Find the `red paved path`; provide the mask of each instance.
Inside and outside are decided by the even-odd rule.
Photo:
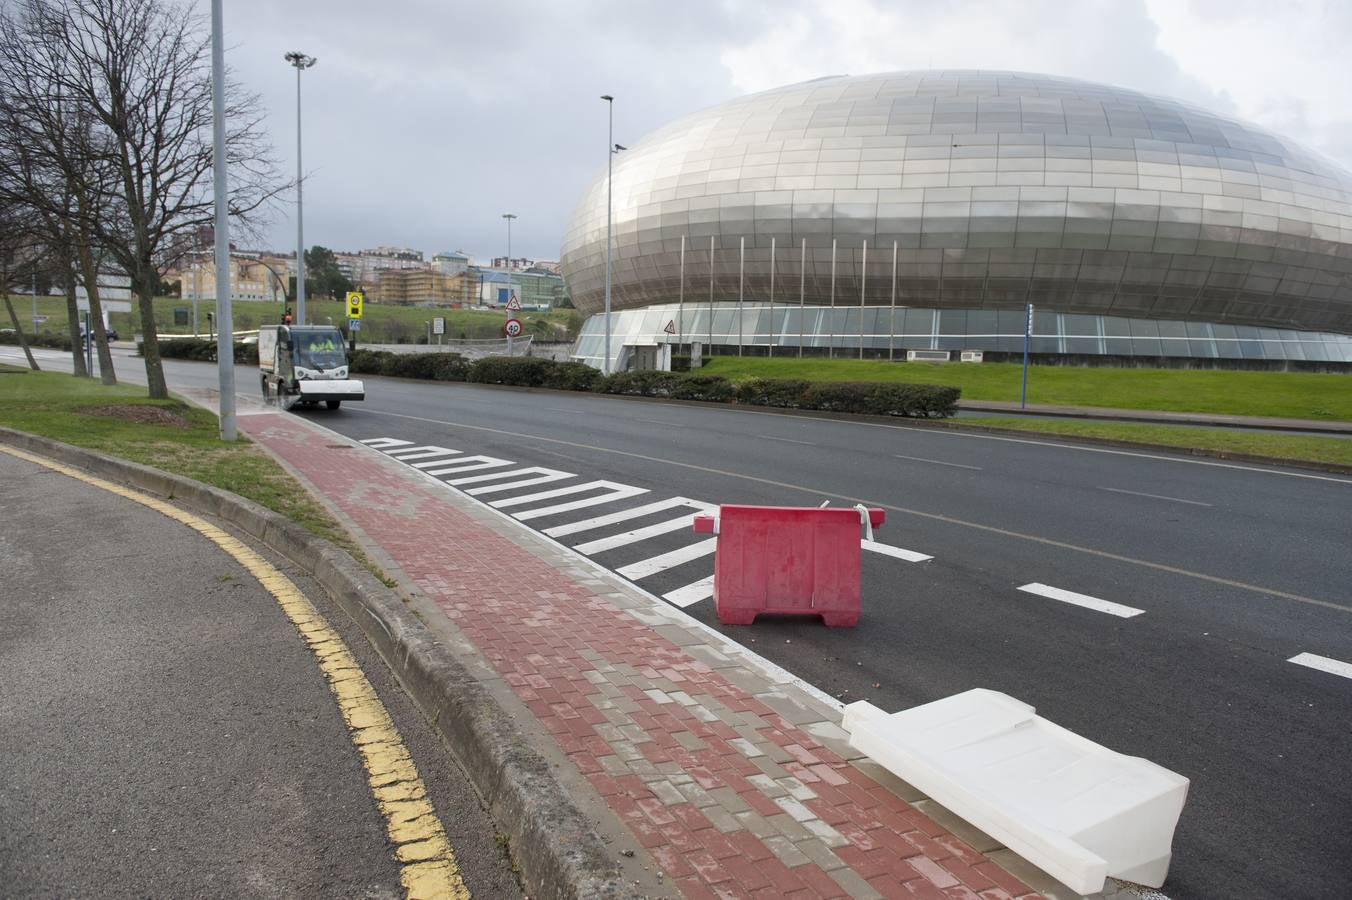
[[[525,526],[489,520],[469,501],[384,455],[313,430],[293,416],[271,413],[241,417],[240,426],[297,470],[384,551],[478,648],[685,897],[917,897],[997,900],[1038,895],[747,690],[611,601],[611,593],[594,579],[579,579],[507,535]]]

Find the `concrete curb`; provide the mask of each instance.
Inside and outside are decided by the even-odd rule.
[[[0,426],[0,441],[129,485],[231,523],[311,573],[360,628],[445,741],[498,822],[506,828],[531,897],[541,898],[626,898],[636,896],[625,883],[602,838],[553,773],[547,760],[534,747],[513,718],[398,596],[344,552],[274,512],[238,495],[163,471]]]

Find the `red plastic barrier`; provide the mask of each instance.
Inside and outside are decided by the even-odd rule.
[[[833,627],[856,625],[860,611],[860,531],[862,524],[860,510],[849,508],[816,508],[722,505],[718,517],[698,516],[693,520],[696,533],[717,533],[713,592],[718,618],[722,624],[751,624],[759,612],[820,615],[825,625]],[[869,524],[876,528],[886,519],[883,509],[868,509]]]

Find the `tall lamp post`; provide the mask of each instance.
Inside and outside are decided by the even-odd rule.
[[[506,213],[501,216],[507,221],[507,256],[505,268],[511,270],[512,266],[511,249],[511,230],[512,220],[518,217],[515,213]]]
[[[613,160],[615,154],[613,138],[613,95],[602,95],[601,98],[608,103],[608,137],[607,216],[605,292],[604,301],[605,335],[603,374],[610,375],[611,323],[612,261],[612,194]]]
[[[305,284],[303,227],[303,183],[301,127],[301,72],[315,64],[317,59],[298,51],[292,51],[285,54],[284,58],[297,69],[297,306],[295,318],[295,324],[304,324],[306,320],[305,301],[306,297]]]

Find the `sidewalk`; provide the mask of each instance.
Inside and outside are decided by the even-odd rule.
[[[490,680],[496,679],[560,763],[559,775],[585,810],[601,809],[597,825],[618,858],[631,849],[650,874],[635,894],[699,897],[916,897],[1006,900],[1058,889],[1055,883],[851,749],[840,726],[839,705],[651,596],[509,519],[385,456],[288,414],[242,413],[239,427],[278,456],[335,510],[377,560],[438,608],[461,648],[479,656]]]
[[[958,400],[959,409],[964,412],[984,412],[1019,415],[1064,417],[1131,422],[1155,423],[1285,431],[1320,432],[1338,435],[1352,435],[1352,423],[1340,421],[1228,415],[1187,412],[1154,411],[1045,404],[1029,404],[1021,409],[1018,403],[1010,401],[974,400]]]

